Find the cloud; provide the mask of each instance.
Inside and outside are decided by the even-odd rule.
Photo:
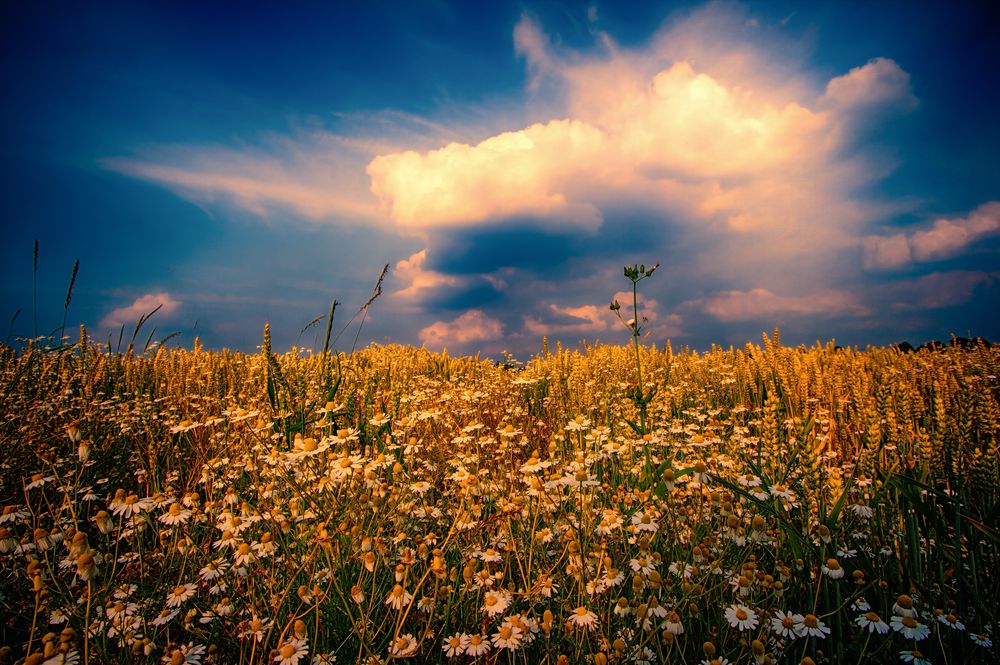
[[[964,218],[937,219],[930,225],[907,234],[899,233],[887,236],[868,236],[863,239],[864,264],[867,269],[891,269],[917,262],[926,262],[950,258],[959,255],[970,245],[981,239],[1000,233],[1000,202],[992,201],[980,206]]]
[[[744,282],[760,273],[760,265],[814,264],[805,277],[818,290],[844,269],[829,257],[856,248],[860,230],[891,210],[883,202],[854,194],[889,173],[886,164],[841,150],[864,119],[853,111],[910,105],[909,76],[892,60],[876,59],[822,85],[788,66],[774,66],[774,49],[746,38],[747,26],[739,12],[712,5],[666,27],[644,47],[625,50],[601,33],[599,53],[585,54],[555,47],[538,24],[524,16],[514,29],[515,50],[526,59],[531,88],[557,98],[549,103],[560,118],[493,135],[476,143],[453,142],[432,150],[379,154],[367,165],[373,191],[386,215],[400,228],[488,229],[527,217],[554,232],[591,234],[635,210],[689,233],[701,247],[685,259],[696,277],[725,268],[724,279]]]
[[[449,322],[437,321],[419,331],[420,342],[426,346],[435,349],[453,345],[463,346],[481,342],[495,340],[501,337],[503,333],[503,326],[501,322],[486,315],[481,309],[471,309]]]
[[[879,57],[871,60],[863,66],[853,68],[846,74],[831,79],[827,85],[825,94],[822,101],[838,108],[863,111],[876,106],[891,106],[910,111],[919,103],[911,88],[910,77],[896,62],[890,59]]]
[[[890,268],[957,255],[972,243],[998,231],[997,203],[987,204],[965,218],[940,220],[923,228],[876,235],[874,229],[917,204],[880,197],[875,188],[895,167],[868,142],[890,114],[905,112],[919,104],[904,64],[881,56],[830,77],[810,68],[810,39],[789,37],[787,30],[734,4],[712,3],[686,13],[676,13],[644,43],[625,47],[590,23],[593,46],[578,51],[549,36],[538,22],[525,15],[513,28],[513,50],[525,62],[527,95],[495,104],[451,104],[424,118],[379,112],[377,123],[328,131],[293,131],[238,145],[159,148],[139,157],[109,161],[111,168],[165,185],[188,199],[244,210],[274,220],[296,216],[322,223],[349,224],[421,242],[407,245],[393,275],[400,280],[391,302],[428,325],[415,333],[424,344],[439,346],[497,340],[542,335],[593,335],[620,332],[603,302],[607,282],[603,267],[643,257],[663,261],[665,280],[643,285],[652,296],[641,305],[652,335],[675,336],[689,330],[786,316],[798,323],[841,317],[858,326],[880,306],[865,288],[881,279],[859,274],[859,257],[868,269]],[[477,118],[455,130],[452,115]],[[886,285],[877,295],[891,302],[892,290]],[[413,338],[400,322],[397,334]]]
[[[901,310],[926,309],[935,309],[958,306],[971,300],[976,290],[981,287],[992,287],[1000,282],[1000,272],[955,270],[944,272],[934,272],[914,279],[906,280],[891,285],[891,296],[894,309]]]
[[[427,255],[427,249],[423,249],[408,258],[397,262],[394,272],[395,276],[407,283],[406,287],[397,291],[392,295],[407,300],[412,300],[420,297],[423,292],[440,288],[444,286],[457,286],[461,280],[457,277],[448,275],[423,268]]]
[[[537,336],[544,335],[591,334],[601,332],[608,329],[614,318],[607,306],[584,305],[577,307],[563,307],[549,303],[544,311],[545,321],[539,317],[527,316],[523,317],[525,333]]]
[[[266,219],[276,210],[290,210],[310,221],[333,221],[351,223],[370,223],[380,215],[364,174],[364,165],[376,151],[384,146],[327,132],[312,131],[286,137],[271,135],[263,137],[257,145],[245,145],[233,148],[218,146],[178,146],[157,148],[140,157],[106,159],[103,163],[106,168],[134,177],[158,183],[197,203],[224,203]]]
[[[567,225],[594,228],[601,220],[598,212],[590,203],[568,201],[564,184],[579,173],[577,159],[592,164],[604,146],[604,137],[594,128],[573,120],[558,120],[494,136],[474,145],[455,143],[422,154],[414,151],[378,156],[366,168],[372,180],[372,190],[382,203],[393,221],[404,227],[445,227],[470,225],[489,220],[529,214],[557,226]]]
[[[165,318],[172,315],[178,311],[182,303],[174,299],[166,292],[157,292],[143,295],[136,298],[130,305],[114,309],[102,318],[100,325],[105,328],[118,328],[122,326],[131,326],[137,324],[139,319],[150,314],[155,308],[160,307],[156,314],[157,317]]]
[[[782,296],[762,288],[755,288],[748,291],[730,290],[717,293],[706,298],[690,301],[685,305],[696,308],[718,320],[726,322],[747,321],[758,321],[781,315],[805,316],[810,315],[822,318],[832,318],[845,316],[854,317],[868,314],[867,308],[860,304],[854,294],[844,291],[830,290],[815,294],[803,296]]]

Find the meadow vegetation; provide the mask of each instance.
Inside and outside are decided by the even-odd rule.
[[[353,353],[271,352],[268,331],[257,354],[162,347],[113,353],[82,333],[77,344],[0,349],[0,590],[2,663],[386,663],[391,661],[471,663],[995,663],[1000,585],[999,348],[900,351],[781,346],[777,331],[756,344],[699,353],[641,344],[544,349],[521,367],[402,346],[371,346]]]

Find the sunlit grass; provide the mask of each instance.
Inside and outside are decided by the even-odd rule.
[[[142,355],[112,353],[85,342],[50,351],[36,346],[0,350],[0,394],[3,400],[0,537],[1,662],[372,662],[805,662],[996,662],[1000,493],[997,442],[1000,352],[995,348],[900,353],[891,349],[783,348],[776,334],[755,345],[700,354],[643,346],[597,346],[543,353],[517,369],[400,346],[374,346],[353,354],[272,353],[267,342],[256,355],[159,348]],[[636,386],[636,356],[645,386]]]

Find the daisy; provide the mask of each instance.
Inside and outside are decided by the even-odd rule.
[[[276,655],[272,661],[278,665],[298,665],[299,660],[307,656],[308,650],[307,640],[303,638],[301,639],[291,639],[286,641],[279,646]]]
[[[635,527],[636,531],[646,531],[654,533],[658,530],[659,526],[654,517],[650,512],[639,511],[632,516],[632,523]]]
[[[84,581],[89,581],[96,575],[97,571],[96,562],[94,557],[90,552],[85,552],[78,557],[76,561],[77,567],[77,575]]]
[[[520,614],[515,614],[506,618],[503,625],[509,625],[516,628],[521,631],[521,637],[524,644],[529,644],[533,642],[539,631],[539,625],[537,621],[527,616]]]
[[[892,617],[890,623],[893,629],[901,634],[908,639],[914,639],[916,642],[922,640],[929,636],[931,631],[929,627],[919,622],[914,618],[910,616],[901,616],[897,615]]]
[[[674,611],[670,611],[667,615],[662,625],[662,628],[675,635],[679,635],[684,633],[684,628],[678,613]]]
[[[213,545],[217,548],[227,547],[231,549],[236,547],[240,541],[232,531],[228,530],[224,530],[219,540],[214,541]]]
[[[499,649],[508,649],[513,651],[520,647],[521,641],[521,631],[516,627],[509,625],[502,625],[498,631],[492,637],[492,645]]]
[[[217,559],[204,566],[199,572],[199,576],[203,581],[208,582],[212,581],[222,576],[229,569],[229,564],[223,560]]]
[[[640,556],[637,558],[631,559],[629,563],[632,570],[643,575],[647,575],[656,568],[656,564],[649,556]]]
[[[812,614],[806,614],[803,618],[802,623],[797,626],[797,631],[800,636],[809,636],[823,639],[831,633],[831,629],[825,625],[825,623]]]
[[[473,657],[476,657],[487,654],[491,649],[491,645],[486,636],[479,634],[474,634],[469,636],[469,642],[466,648],[466,654]]]
[[[135,494],[129,494],[122,502],[117,504],[112,508],[112,512],[116,515],[126,517],[132,517],[148,511],[152,509],[154,504],[151,498],[147,497],[141,499]]]
[[[539,575],[539,577],[536,583],[536,587],[539,593],[547,598],[551,598],[553,593],[558,590],[558,585],[545,573]]]
[[[845,571],[836,559],[830,557],[822,567],[822,572],[827,575],[832,579],[840,579],[844,577]]]
[[[54,480],[54,476],[44,476],[44,474],[39,473],[33,475],[31,482],[26,485],[24,489],[29,490],[41,487],[47,483]]]
[[[80,661],[80,655],[78,651],[72,650],[66,650],[65,652],[57,649],[53,655],[43,661],[41,665],[78,665]],[[46,651],[48,651],[48,647],[46,647]]]
[[[628,599],[623,596],[618,599],[618,600],[613,609],[614,614],[619,617],[627,616],[632,612]]]
[[[484,606],[480,609],[491,618],[503,613],[508,607],[510,602],[510,598],[504,591],[488,591],[484,597]]]
[[[272,623],[271,620],[263,620],[255,616],[252,620],[243,622],[241,626],[242,629],[238,635],[241,639],[251,638],[258,642],[262,641],[265,635],[270,628]]]
[[[195,645],[190,643],[187,645],[179,647],[178,651],[182,654],[184,660],[182,661],[183,665],[200,665],[202,656],[206,653],[207,649],[204,645]]]
[[[20,522],[24,520],[29,514],[28,510],[24,507],[17,505],[8,505],[4,507],[2,514],[0,514],[0,524]]]
[[[278,549],[277,545],[274,541],[271,532],[265,532],[261,537],[260,542],[254,543],[251,546],[255,554],[260,558],[266,558],[274,554]]]
[[[848,508],[860,518],[866,520],[870,519],[873,515],[873,511],[871,507],[861,504],[851,504]]]
[[[758,625],[758,619],[756,613],[751,609],[743,605],[732,605],[726,609],[725,616],[731,627],[736,628],[741,631],[755,629]]]
[[[400,611],[411,602],[413,596],[404,589],[400,584],[396,584],[390,592],[385,600],[385,604],[390,606],[399,611]]]
[[[185,584],[176,586],[172,591],[167,594],[166,599],[167,606],[173,608],[181,605],[193,596],[197,588],[195,584],[187,583]]]
[[[980,647],[989,648],[993,646],[993,643],[989,635],[985,634],[974,633],[970,633],[970,637],[975,644]]]
[[[480,552],[478,556],[483,562],[490,563],[497,563],[502,561],[502,555],[498,552],[492,548],[488,548],[486,551]]]
[[[899,616],[910,617],[916,617],[917,615],[912,598],[909,596],[904,594],[897,597],[897,599],[893,606],[893,613]]]
[[[461,655],[466,652],[470,642],[470,638],[467,634],[458,633],[444,640],[443,649],[446,657],[451,658]]]
[[[213,606],[214,613],[219,616],[229,616],[234,612],[234,608],[228,597],[226,597]]]
[[[854,623],[863,630],[867,629],[869,633],[876,633],[883,634],[887,633],[890,629],[889,625],[884,622],[875,612],[869,611],[858,616]]]
[[[160,613],[152,622],[153,625],[159,627],[167,624],[175,618],[179,613],[179,609],[174,609],[170,610],[164,609]]]
[[[900,661],[913,663],[916,665],[931,665],[931,661],[925,658],[923,654],[918,650],[914,649],[915,650],[905,650],[899,652]]]
[[[948,613],[950,614],[938,616],[938,621],[944,625],[955,630],[961,631],[965,630],[965,626],[954,614]]]
[[[794,506],[796,497],[795,492],[789,488],[783,485],[771,485],[769,489],[770,494],[775,497],[783,500]]]
[[[598,623],[598,619],[596,614],[590,611],[584,606],[579,606],[569,615],[569,622],[581,628],[595,629]]]
[[[253,552],[250,544],[243,542],[238,545],[236,549],[236,553],[234,557],[234,563],[238,566],[246,566],[251,564],[256,560],[256,556]]]

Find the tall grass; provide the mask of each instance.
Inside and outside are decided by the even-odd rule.
[[[698,353],[635,343],[545,352],[515,371],[475,357],[456,358],[403,346],[374,346],[349,354],[298,349],[276,355],[266,335],[259,354],[158,348],[115,353],[86,339],[57,349],[0,347],[0,590],[2,662],[333,662],[593,662],[878,662],[993,663],[1000,657],[994,642],[1000,578],[998,428],[1000,350],[987,347],[918,352],[782,346],[777,331],[757,344]],[[644,402],[634,399],[637,357],[641,365]]]

